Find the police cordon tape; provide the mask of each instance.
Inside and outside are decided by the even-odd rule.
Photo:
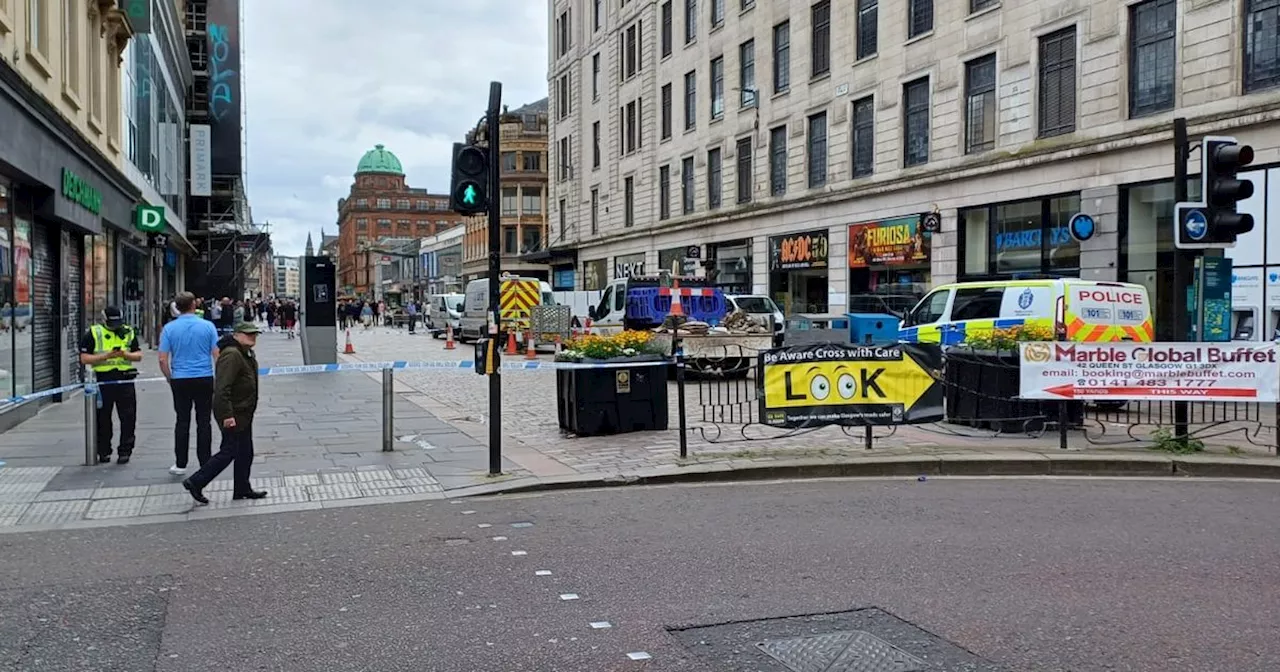
[[[345,372],[373,372],[385,370],[475,370],[475,362],[470,360],[443,360],[439,361],[395,361],[308,365],[259,368],[259,376],[263,377]],[[557,369],[600,369],[666,365],[672,363],[667,360],[617,363],[579,363],[534,361],[502,362],[502,371],[527,371]],[[167,381],[163,376],[119,381],[104,381],[92,383],[77,383],[23,395],[0,399],[0,411],[9,406],[57,395],[70,393],[86,387],[92,391],[100,386],[130,383],[135,384]]]

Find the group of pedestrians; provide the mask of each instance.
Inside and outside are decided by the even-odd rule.
[[[258,399],[258,365],[253,349],[261,329],[252,322],[253,311],[244,319],[243,306],[224,299],[206,308],[192,293],[178,293],[171,306],[176,315],[162,328],[159,347],[159,365],[170,386],[176,418],[174,434],[175,461],[168,471],[176,476],[187,474],[193,410],[195,417],[197,471],[181,483],[197,503],[208,504],[202,490],[233,462],[233,499],[261,499],[268,493],[251,488],[250,472],[254,454],[252,430]],[[102,324],[94,324],[80,339],[80,362],[93,370],[100,395],[97,416],[96,452],[98,464],[112,462],[112,411],[120,419],[120,438],[116,451],[116,463],[128,464],[135,448],[137,363],[144,358],[133,327],[125,323],[120,309],[110,306],[102,314]],[[218,454],[212,454],[212,422],[216,420],[222,435]],[[219,309],[216,318],[211,312],[215,306]],[[232,317],[228,328],[224,316]]]
[[[369,301],[362,299],[344,299],[339,301],[337,309],[340,329],[346,329],[361,325],[366,330],[376,326],[400,326],[395,320],[385,301]],[[410,333],[414,333],[423,308],[420,302],[411,300],[403,305],[404,319],[403,323],[407,325]]]

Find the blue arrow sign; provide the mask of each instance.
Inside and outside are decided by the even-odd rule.
[[[1198,241],[1204,239],[1208,231],[1207,219],[1202,210],[1197,209],[1193,209],[1188,211],[1185,216],[1184,227],[1188,237],[1192,240]]]

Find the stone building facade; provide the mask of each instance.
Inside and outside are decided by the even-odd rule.
[[[1171,286],[1173,118],[1187,117],[1191,135],[1234,135],[1256,148],[1255,197],[1244,207],[1256,210],[1257,229],[1232,252],[1238,266],[1261,269],[1280,316],[1280,243],[1280,169],[1280,105],[1280,4],[1272,0],[1140,1],[878,0],[628,0],[548,0],[552,246],[576,252],[576,286],[593,290],[608,278],[693,259],[728,289],[769,294],[790,313],[840,314],[867,291],[914,293],[956,279],[1051,274],[1145,283],[1157,295],[1157,315],[1168,314],[1179,293]],[[1082,243],[1065,236],[1066,221],[1077,212],[1094,216],[1100,232]],[[939,232],[922,231],[926,212],[940,216]]]
[[[382,241],[427,238],[462,223],[462,218],[450,210],[447,194],[433,193],[426,189],[408,187],[400,160],[382,145],[377,145],[362,157],[357,167],[350,193],[338,201],[338,284],[340,293],[370,297],[375,296],[374,286],[379,280],[378,266],[392,262],[390,253],[380,248]]]

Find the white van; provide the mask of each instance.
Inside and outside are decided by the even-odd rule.
[[[486,277],[470,281],[466,286],[463,309],[458,330],[458,340],[464,342],[469,342],[483,337],[487,331],[490,319],[489,304],[489,281]],[[510,282],[519,283],[537,283],[539,288],[539,305],[555,305],[555,299],[550,285],[546,282],[534,278],[504,275],[500,281],[505,285]],[[516,329],[516,341],[523,343],[526,324]],[[506,324],[501,329],[505,331]]]
[[[1023,326],[1040,327],[1050,334],[1064,332],[1066,340],[1083,342],[1154,341],[1154,317],[1147,289],[1140,284],[1090,281],[1066,278],[955,283],[939,286],[923,298],[902,320],[898,338],[901,342],[952,345],[964,343],[972,334]]]
[[[460,320],[462,316],[465,294],[436,294],[429,297],[429,303],[424,308],[426,328],[435,338],[444,337],[447,327],[451,326],[456,335],[459,331],[461,326]]]

